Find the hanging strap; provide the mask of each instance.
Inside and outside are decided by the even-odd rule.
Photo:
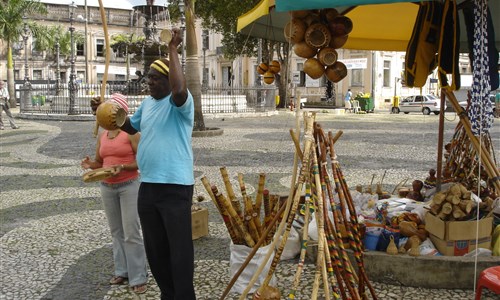
[[[456,0],[447,0],[444,4],[443,15],[438,53],[438,78],[442,87],[450,87],[450,89],[455,90],[460,89],[459,53],[460,43],[460,27]],[[448,82],[447,74],[452,74],[452,83],[450,86]]]

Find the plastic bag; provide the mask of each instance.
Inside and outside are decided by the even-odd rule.
[[[231,292],[242,294],[245,289],[261,264],[267,253],[269,251],[270,245],[259,248],[258,250],[240,275],[231,289]],[[239,269],[245,261],[252,250],[252,248],[241,245],[234,245],[231,241],[230,248],[230,276],[231,278],[237,273]],[[259,276],[257,280],[250,290],[249,293],[255,292],[263,282],[271,266],[273,256],[271,256]],[[269,285],[276,285],[276,279],[274,274]]]
[[[293,227],[291,227],[291,230],[288,236],[285,246],[281,255],[280,260],[286,260],[295,258],[300,252],[301,248],[301,244],[300,242],[301,238],[299,235],[298,231]],[[279,242],[281,243],[281,236]]]
[[[390,228],[385,228],[380,235],[377,243],[376,250],[379,251],[386,251],[387,247],[388,246],[390,241],[390,237],[393,236],[395,244],[398,245],[400,236],[399,230]]]
[[[441,256],[441,253],[437,250],[432,242],[428,237],[427,239],[422,242],[419,247],[420,255],[435,256]]]

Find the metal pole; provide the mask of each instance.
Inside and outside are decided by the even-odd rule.
[[[24,44],[25,63],[25,71],[24,69],[25,74],[24,78],[25,82],[29,82],[29,76],[28,57],[28,46],[29,30],[27,23],[25,21],[23,30],[24,34],[23,36]]]
[[[84,46],[85,56],[85,76],[86,84],[89,84],[89,72],[88,66],[89,68],[88,59],[88,13],[87,0],[84,1],[85,11],[85,42]]]
[[[69,27],[70,35],[70,45],[71,49],[70,64],[70,76],[68,88],[69,88],[69,110],[68,114],[71,115],[77,114],[75,110],[75,106],[77,86],[75,81],[76,77],[75,72],[75,64],[74,41],[74,34],[75,28],[73,27],[74,15],[74,10],[76,7],[74,0],[70,6],[70,29]]]
[[[59,37],[57,37],[56,44],[56,95],[59,95],[60,87],[60,50]]]
[[[22,38],[23,36],[24,46],[25,64],[25,68],[24,73],[25,71],[24,82],[23,87],[24,93],[22,101],[25,104],[20,108],[30,107],[32,106],[31,97],[31,84],[29,80],[28,54],[28,47],[29,29],[27,22],[26,24],[26,20],[25,18],[23,32]]]
[[[208,41],[206,40],[208,35],[206,31],[207,30],[203,30],[202,35],[202,40],[203,60],[203,75],[202,86],[204,91],[206,91],[208,82],[206,66],[206,51],[208,47]]]

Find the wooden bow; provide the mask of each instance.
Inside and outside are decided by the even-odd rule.
[[[99,7],[100,11],[101,19],[105,41],[105,67],[103,76],[102,81],[100,93],[100,101],[104,101],[104,97],[105,95],[109,64],[110,60],[110,50],[109,37],[108,33],[106,16],[102,0],[99,0]],[[96,121],[93,134],[97,138],[99,127],[99,123]]]

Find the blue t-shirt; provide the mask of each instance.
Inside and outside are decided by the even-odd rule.
[[[156,100],[150,96],[146,97],[136,112],[130,119],[131,125],[137,130],[141,132],[141,136],[136,155],[142,182],[155,183],[166,183],[173,184],[190,185],[194,184],[193,161],[193,155],[191,143],[194,120],[194,102],[191,94],[188,90],[188,97],[185,103],[181,107],[177,107],[171,98],[171,94],[160,100]]]

